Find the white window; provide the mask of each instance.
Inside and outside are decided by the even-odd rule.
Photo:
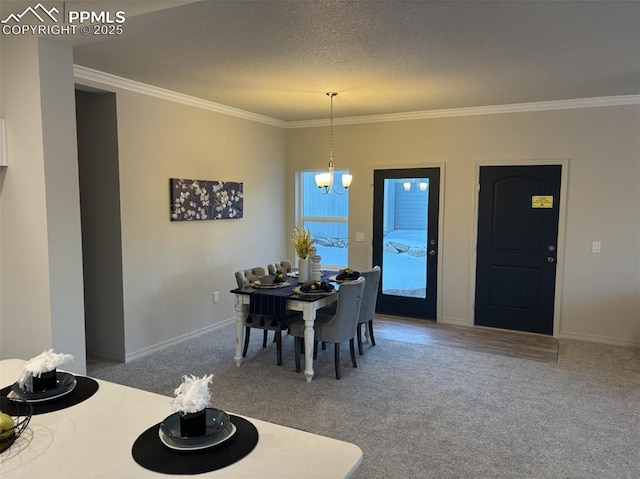
[[[343,194],[339,195],[333,192],[327,195],[321,193],[315,182],[315,175],[326,171],[305,171],[300,173],[300,189],[298,225],[302,225],[310,231],[316,248],[321,258],[322,268],[345,268],[348,264],[348,213],[349,195],[348,190]],[[336,186],[341,194],[344,190],[340,181],[342,174],[348,174],[347,170],[337,170],[333,173],[339,182]]]

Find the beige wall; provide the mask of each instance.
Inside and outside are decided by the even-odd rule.
[[[67,369],[81,373],[85,372],[85,359],[79,212],[71,49],[42,39],[26,36],[2,38],[2,100],[1,115],[7,119],[9,167],[5,173],[0,199],[2,226],[0,244],[1,322],[1,357],[31,358],[48,348],[71,354],[77,359]]]
[[[126,356],[129,360],[160,346],[191,335],[234,317],[233,296],[227,292],[235,286],[234,271],[283,259],[287,240],[285,234],[285,131],[279,128],[232,117],[166,100],[85,81],[83,83],[117,92],[119,164],[121,204],[125,335]],[[169,178],[182,178],[244,182],[244,218],[237,220],[222,220],[191,222],[169,222]],[[212,291],[219,291],[220,303],[212,303]]]
[[[287,239],[285,223],[285,130],[271,126],[103,85],[91,80],[84,84],[117,93],[120,175],[125,351],[128,360],[234,318],[233,297],[227,292],[235,286],[233,271],[285,258]],[[73,89],[73,67],[70,47],[24,37],[14,39],[2,38],[2,100],[0,113],[8,122],[10,167],[6,171],[0,194],[0,259],[0,357],[31,358],[50,346],[77,357],[70,370],[81,373],[85,371],[84,310],[82,291],[81,242]],[[171,177],[244,182],[244,219],[194,222],[169,222],[169,181]],[[213,304],[212,291],[219,291],[220,303]]]
[[[559,336],[621,344],[640,345],[640,194],[640,107],[635,105],[540,112],[501,114],[334,126],[334,157],[337,168],[348,168],[354,176],[350,197],[350,239],[358,231],[365,232],[365,242],[350,241],[349,264],[361,269],[371,264],[372,205],[373,168],[443,164],[445,173],[440,256],[443,273],[438,292],[442,306],[438,316],[443,322],[472,325],[474,232],[475,222],[476,175],[478,164],[505,161],[528,162],[569,160],[568,183],[564,186],[568,201],[566,207],[565,242],[559,251],[562,263]],[[326,168],[328,151],[328,128],[302,128],[288,130],[288,182],[294,182],[294,170]],[[295,216],[292,192],[288,202],[288,226],[292,227]],[[602,241],[602,254],[591,254],[591,241]]]

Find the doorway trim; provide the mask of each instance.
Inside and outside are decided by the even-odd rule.
[[[443,263],[442,259],[445,248],[444,241],[444,204],[446,184],[446,173],[445,162],[421,162],[419,163],[401,163],[387,164],[383,163],[369,164],[371,209],[370,218],[371,218],[370,229],[372,239],[368,246],[368,257],[372,268],[373,256],[373,218],[374,170],[389,170],[419,168],[440,168],[439,198],[438,219],[438,253],[437,278],[438,291],[436,301],[436,323],[442,322],[442,300]]]
[[[473,208],[472,219],[473,223],[470,259],[470,273],[468,316],[470,320],[470,326],[475,326],[475,309],[474,305],[476,292],[476,265],[478,226],[478,188],[480,176],[480,167],[489,166],[529,166],[558,165],[562,166],[559,205],[558,234],[556,272],[556,279],[554,297],[553,332],[553,338],[559,338],[561,316],[560,311],[562,300],[562,289],[564,278],[565,240],[567,193],[569,166],[569,159],[525,160],[477,160],[474,167],[473,198]]]

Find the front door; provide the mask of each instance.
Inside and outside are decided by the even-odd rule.
[[[478,208],[478,225],[475,311],[475,324],[505,329],[547,334],[553,334],[553,323],[556,271],[561,166],[557,165],[539,166],[494,166],[480,167],[480,186]]]
[[[412,168],[408,169],[374,170],[373,263],[381,266],[381,284],[378,297],[376,311],[382,313],[428,319],[436,319],[438,240],[439,185],[440,168]]]

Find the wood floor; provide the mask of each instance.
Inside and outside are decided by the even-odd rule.
[[[557,362],[559,343],[558,339],[549,336],[500,330],[482,327],[468,327],[438,324],[434,321],[405,318],[376,314],[374,322],[374,335],[376,339],[381,338],[414,343],[466,349],[474,351],[545,362]]]

